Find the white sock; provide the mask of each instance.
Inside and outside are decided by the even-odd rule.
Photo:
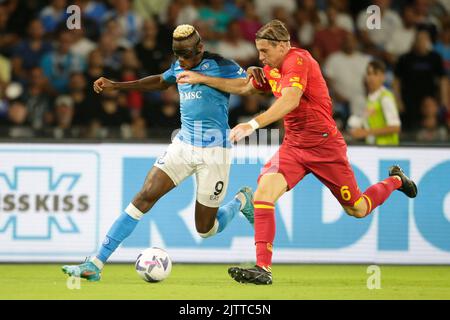
[[[92,257],[90,261],[101,270],[103,269],[104,265],[104,263],[96,257]]]
[[[130,203],[125,210],[126,213],[130,216],[136,220],[140,220],[143,217],[144,213],[143,213],[131,203]]]
[[[240,210],[241,210],[245,207],[246,203],[246,199],[245,195],[241,192],[239,192],[236,196],[236,197],[241,203]]]

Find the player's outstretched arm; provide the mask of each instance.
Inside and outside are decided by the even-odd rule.
[[[264,127],[281,119],[290,112],[299,106],[300,100],[303,92],[300,88],[294,87],[288,87],[281,90],[282,95],[268,110],[246,123],[239,124],[230,131],[230,139],[232,142],[236,142],[252,134],[256,129]]]
[[[221,91],[233,94],[240,95],[249,95],[259,93],[259,91],[253,87],[252,83],[249,79],[239,78],[230,79],[226,78],[220,78],[207,76],[196,72],[190,71],[184,71],[179,74],[177,78],[177,83],[182,84],[204,84],[211,87]]]
[[[106,78],[101,77],[94,82],[93,88],[96,93],[100,93],[104,90],[110,90],[114,89],[121,90],[131,90],[148,91],[165,90],[173,84],[167,82],[163,79],[162,75],[153,75],[138,80],[125,82],[116,82]]]

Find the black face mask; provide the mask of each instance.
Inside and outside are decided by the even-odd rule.
[[[200,43],[200,39],[199,39],[193,48],[178,50],[173,49],[173,51],[174,55],[178,58],[182,58],[187,60],[193,58],[201,53],[202,52],[198,50],[198,44]]]

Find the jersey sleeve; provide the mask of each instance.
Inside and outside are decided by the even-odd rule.
[[[170,68],[163,73],[162,76],[163,80],[168,83],[175,84],[176,82],[176,77],[174,71],[174,64],[172,64]]]
[[[280,89],[292,87],[296,87],[304,91],[306,90],[308,73],[310,67],[308,61],[298,56],[294,55],[287,58],[283,65],[283,69],[282,78],[280,82]]]
[[[389,96],[386,96],[382,98],[381,103],[384,116],[385,119],[388,126],[401,126],[401,122],[396,104],[394,98]]]
[[[231,60],[225,59],[219,63],[220,77],[229,79],[233,79],[246,78],[246,73],[244,69],[238,64],[235,61]]]

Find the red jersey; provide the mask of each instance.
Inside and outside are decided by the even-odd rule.
[[[322,75],[319,64],[317,62],[308,51],[297,48],[291,48],[282,64],[280,69],[270,67],[266,65],[264,69],[265,76],[268,81],[265,85],[259,86],[253,81],[254,87],[259,90],[267,91],[271,90],[276,98],[281,97],[281,92],[283,88],[292,87],[299,87],[303,92],[299,106],[289,113],[284,117],[285,137],[285,143],[295,146],[305,148],[317,146],[323,142],[327,136],[337,131],[335,122],[332,116],[332,103],[325,80]]]

